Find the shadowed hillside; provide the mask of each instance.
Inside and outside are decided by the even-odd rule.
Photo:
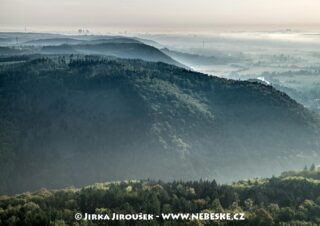
[[[2,65],[0,73],[0,111],[1,179],[1,192],[17,192],[44,187],[54,188],[72,185],[79,186],[99,181],[147,178],[170,180],[175,179],[209,179],[216,178],[220,181],[227,181],[254,176],[268,175],[313,162],[318,158],[319,145],[318,120],[315,116],[284,94],[271,87],[256,83],[227,80],[192,72],[162,63],[150,63],[133,60],[111,60],[95,57],[74,57],[37,58],[21,63]]]

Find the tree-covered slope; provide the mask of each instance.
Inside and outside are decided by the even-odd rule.
[[[73,54],[98,55],[128,59],[138,59],[151,62],[161,62],[174,65],[179,67],[188,68],[186,66],[173,59],[155,47],[146,43],[152,43],[152,41],[146,40],[142,40],[133,37],[117,36],[112,36],[104,35],[100,36],[92,35],[77,35],[73,36],[67,35],[32,33],[8,33],[0,32],[0,58],[7,57],[29,55],[37,54],[48,55],[69,55]]]
[[[71,45],[66,44],[57,46],[46,46],[41,49],[38,53],[47,54],[75,54],[98,55],[111,56],[126,59],[138,59],[151,62],[161,62],[178,66],[185,67],[185,66],[179,63],[168,56],[156,48],[139,42],[133,39],[132,42],[128,42],[128,40],[124,39],[113,39],[100,42],[102,41],[97,40],[95,41],[91,41],[87,44]]]
[[[53,57],[35,59],[20,63],[2,65],[0,73],[0,162],[0,192],[11,193],[35,189],[42,187],[54,188],[72,185],[79,186],[99,181],[148,178],[169,180],[176,179],[190,180],[202,178],[209,179],[216,178],[220,181],[227,181],[254,176],[268,175],[315,161],[319,158],[319,121],[315,116],[284,94],[271,87],[256,83],[228,80],[208,76],[161,63],[150,63],[134,60],[111,60],[94,57]]]
[[[219,185],[214,181],[182,182],[178,181],[169,183],[149,181],[132,181],[101,183],[79,189],[71,188],[56,190],[42,189],[36,192],[9,196],[0,196],[0,224],[4,226],[19,225],[31,226],[62,225],[171,225],[179,225],[200,226],[204,225],[229,226],[243,225],[250,226],[315,226],[320,224],[319,214],[320,208],[320,180],[297,176],[284,176],[270,179],[255,179],[244,181],[240,181],[231,185]],[[228,213],[232,216],[243,212],[245,220],[238,221],[188,220],[162,220],[163,214],[169,213],[195,214],[200,213]],[[84,217],[84,213],[107,215],[111,218],[113,213],[120,214],[137,214],[141,213],[161,216],[152,221],[119,221],[105,220],[97,221],[75,220],[75,215],[80,213]],[[317,174],[319,178],[319,171],[313,171],[312,175]],[[302,172],[307,175],[307,171]]]

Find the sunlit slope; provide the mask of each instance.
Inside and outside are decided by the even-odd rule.
[[[75,220],[75,214],[85,217],[85,213],[90,214],[98,214],[112,218],[114,214],[133,214],[146,213],[161,216],[153,221],[149,221],[145,224],[165,225],[169,224],[174,226],[191,225],[199,221],[198,225],[211,224],[214,220],[205,220],[205,214],[214,213],[230,213],[230,215],[242,213],[245,220],[237,221],[214,221],[219,225],[233,226],[250,225],[284,225],[288,226],[297,225],[319,225],[320,221],[318,215],[320,207],[320,188],[319,171],[309,171],[305,170],[289,176],[274,177],[269,179],[253,179],[237,182],[230,185],[220,185],[213,181],[207,181],[173,182],[169,183],[149,181],[130,181],[99,183],[81,188],[83,189],[70,188],[55,190],[42,189],[38,191],[10,196],[0,195],[0,206],[1,210],[0,221],[2,226],[21,225],[70,225],[74,224],[87,225],[89,221],[81,220]],[[169,219],[162,221],[162,214],[173,214],[182,213],[200,216],[201,221],[189,220],[180,221]],[[101,221],[92,220],[89,225],[101,225]],[[121,221],[122,225],[132,225],[132,221]],[[106,219],[105,224],[119,222]],[[144,225],[143,221],[136,221],[138,225]]]

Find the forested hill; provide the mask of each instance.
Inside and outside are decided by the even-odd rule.
[[[232,185],[220,185],[213,181],[185,182],[173,182],[169,183],[148,181],[132,181],[105,183],[97,184],[80,189],[70,188],[59,190],[50,190],[44,189],[31,193],[26,193],[13,196],[0,196],[0,224],[4,226],[21,225],[29,226],[64,225],[156,225],[186,225],[193,226],[212,225],[235,226],[239,225],[254,226],[315,226],[320,224],[319,214],[320,210],[320,180],[308,177],[308,175],[316,175],[320,179],[320,173],[316,169],[312,171],[306,170],[290,176],[274,177],[270,179],[255,179],[237,182]],[[106,214],[111,217],[113,213],[122,214],[146,213],[158,215],[170,213],[244,213],[245,221],[213,221],[205,220],[199,221],[181,220],[127,221],[95,221],[75,220],[75,213]]]
[[[2,63],[0,70],[0,163],[0,192],[5,193],[13,193],[41,188],[57,188],[71,185],[80,186],[101,181],[147,178],[170,180],[176,179],[191,180],[200,178],[227,181],[250,177],[276,174],[285,169],[300,167],[319,160],[319,121],[313,114],[291,99],[285,94],[276,90],[270,86],[255,83],[222,79],[193,72],[163,63],[151,63],[135,60],[113,60],[97,57],[74,57],[61,57],[37,58],[18,63]]]
[[[134,42],[126,42],[122,39],[119,41],[115,40],[107,41],[91,41],[87,44],[69,45],[67,44],[55,46],[45,46],[41,48],[38,52],[42,54],[74,54],[97,55],[112,56],[125,59],[138,59],[146,61],[155,62],[161,62],[178,66],[183,67],[187,67],[174,60],[159,50],[155,48],[136,41]]]
[[[187,66],[183,65],[153,46],[145,43],[149,43],[152,44],[153,42],[149,40],[141,40],[133,37],[115,36],[72,36],[49,34],[40,34],[32,33],[28,34],[20,33],[4,33],[0,32],[0,58],[7,57],[29,55],[37,54],[48,55],[69,55],[73,54],[96,55],[100,55],[128,59],[138,59],[151,62],[161,62],[174,65],[180,67],[187,68]]]

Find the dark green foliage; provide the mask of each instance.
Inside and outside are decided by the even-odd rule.
[[[236,178],[248,178],[253,176],[277,174],[282,170],[318,161],[313,154],[319,149],[318,134],[319,123],[315,116],[284,94],[269,86],[254,83],[222,79],[193,72],[162,63],[151,63],[135,60],[113,60],[100,57],[73,56],[40,58],[34,55],[29,58],[9,58],[16,64],[3,64],[0,69],[0,193],[13,193],[45,187],[54,188],[74,185],[81,186],[99,181],[147,178],[153,178],[166,180],[181,179],[187,180],[203,178],[230,181]],[[230,196],[224,196],[225,203],[231,204]]]
[[[107,183],[102,183],[80,189],[47,190],[43,189],[37,192],[20,194],[13,196],[0,196],[0,219],[1,225],[39,225],[43,226],[48,225],[139,225],[147,224],[152,225],[244,225],[261,226],[284,225],[320,225],[319,215],[320,211],[320,180],[313,180],[312,178],[291,176],[287,177],[283,176],[278,178],[264,179],[257,179],[249,181],[242,181],[229,185],[217,185],[215,181],[183,182],[174,182],[170,183],[147,181],[134,181]],[[241,222],[221,221],[222,222],[208,221],[191,222],[183,221],[156,221],[152,222],[132,221],[113,222],[109,221],[76,221],[73,215],[78,212],[85,213],[96,213],[113,215],[111,213],[148,213],[152,214],[171,213],[225,212],[234,213],[244,212],[246,220]],[[320,171],[315,171],[319,176]]]

